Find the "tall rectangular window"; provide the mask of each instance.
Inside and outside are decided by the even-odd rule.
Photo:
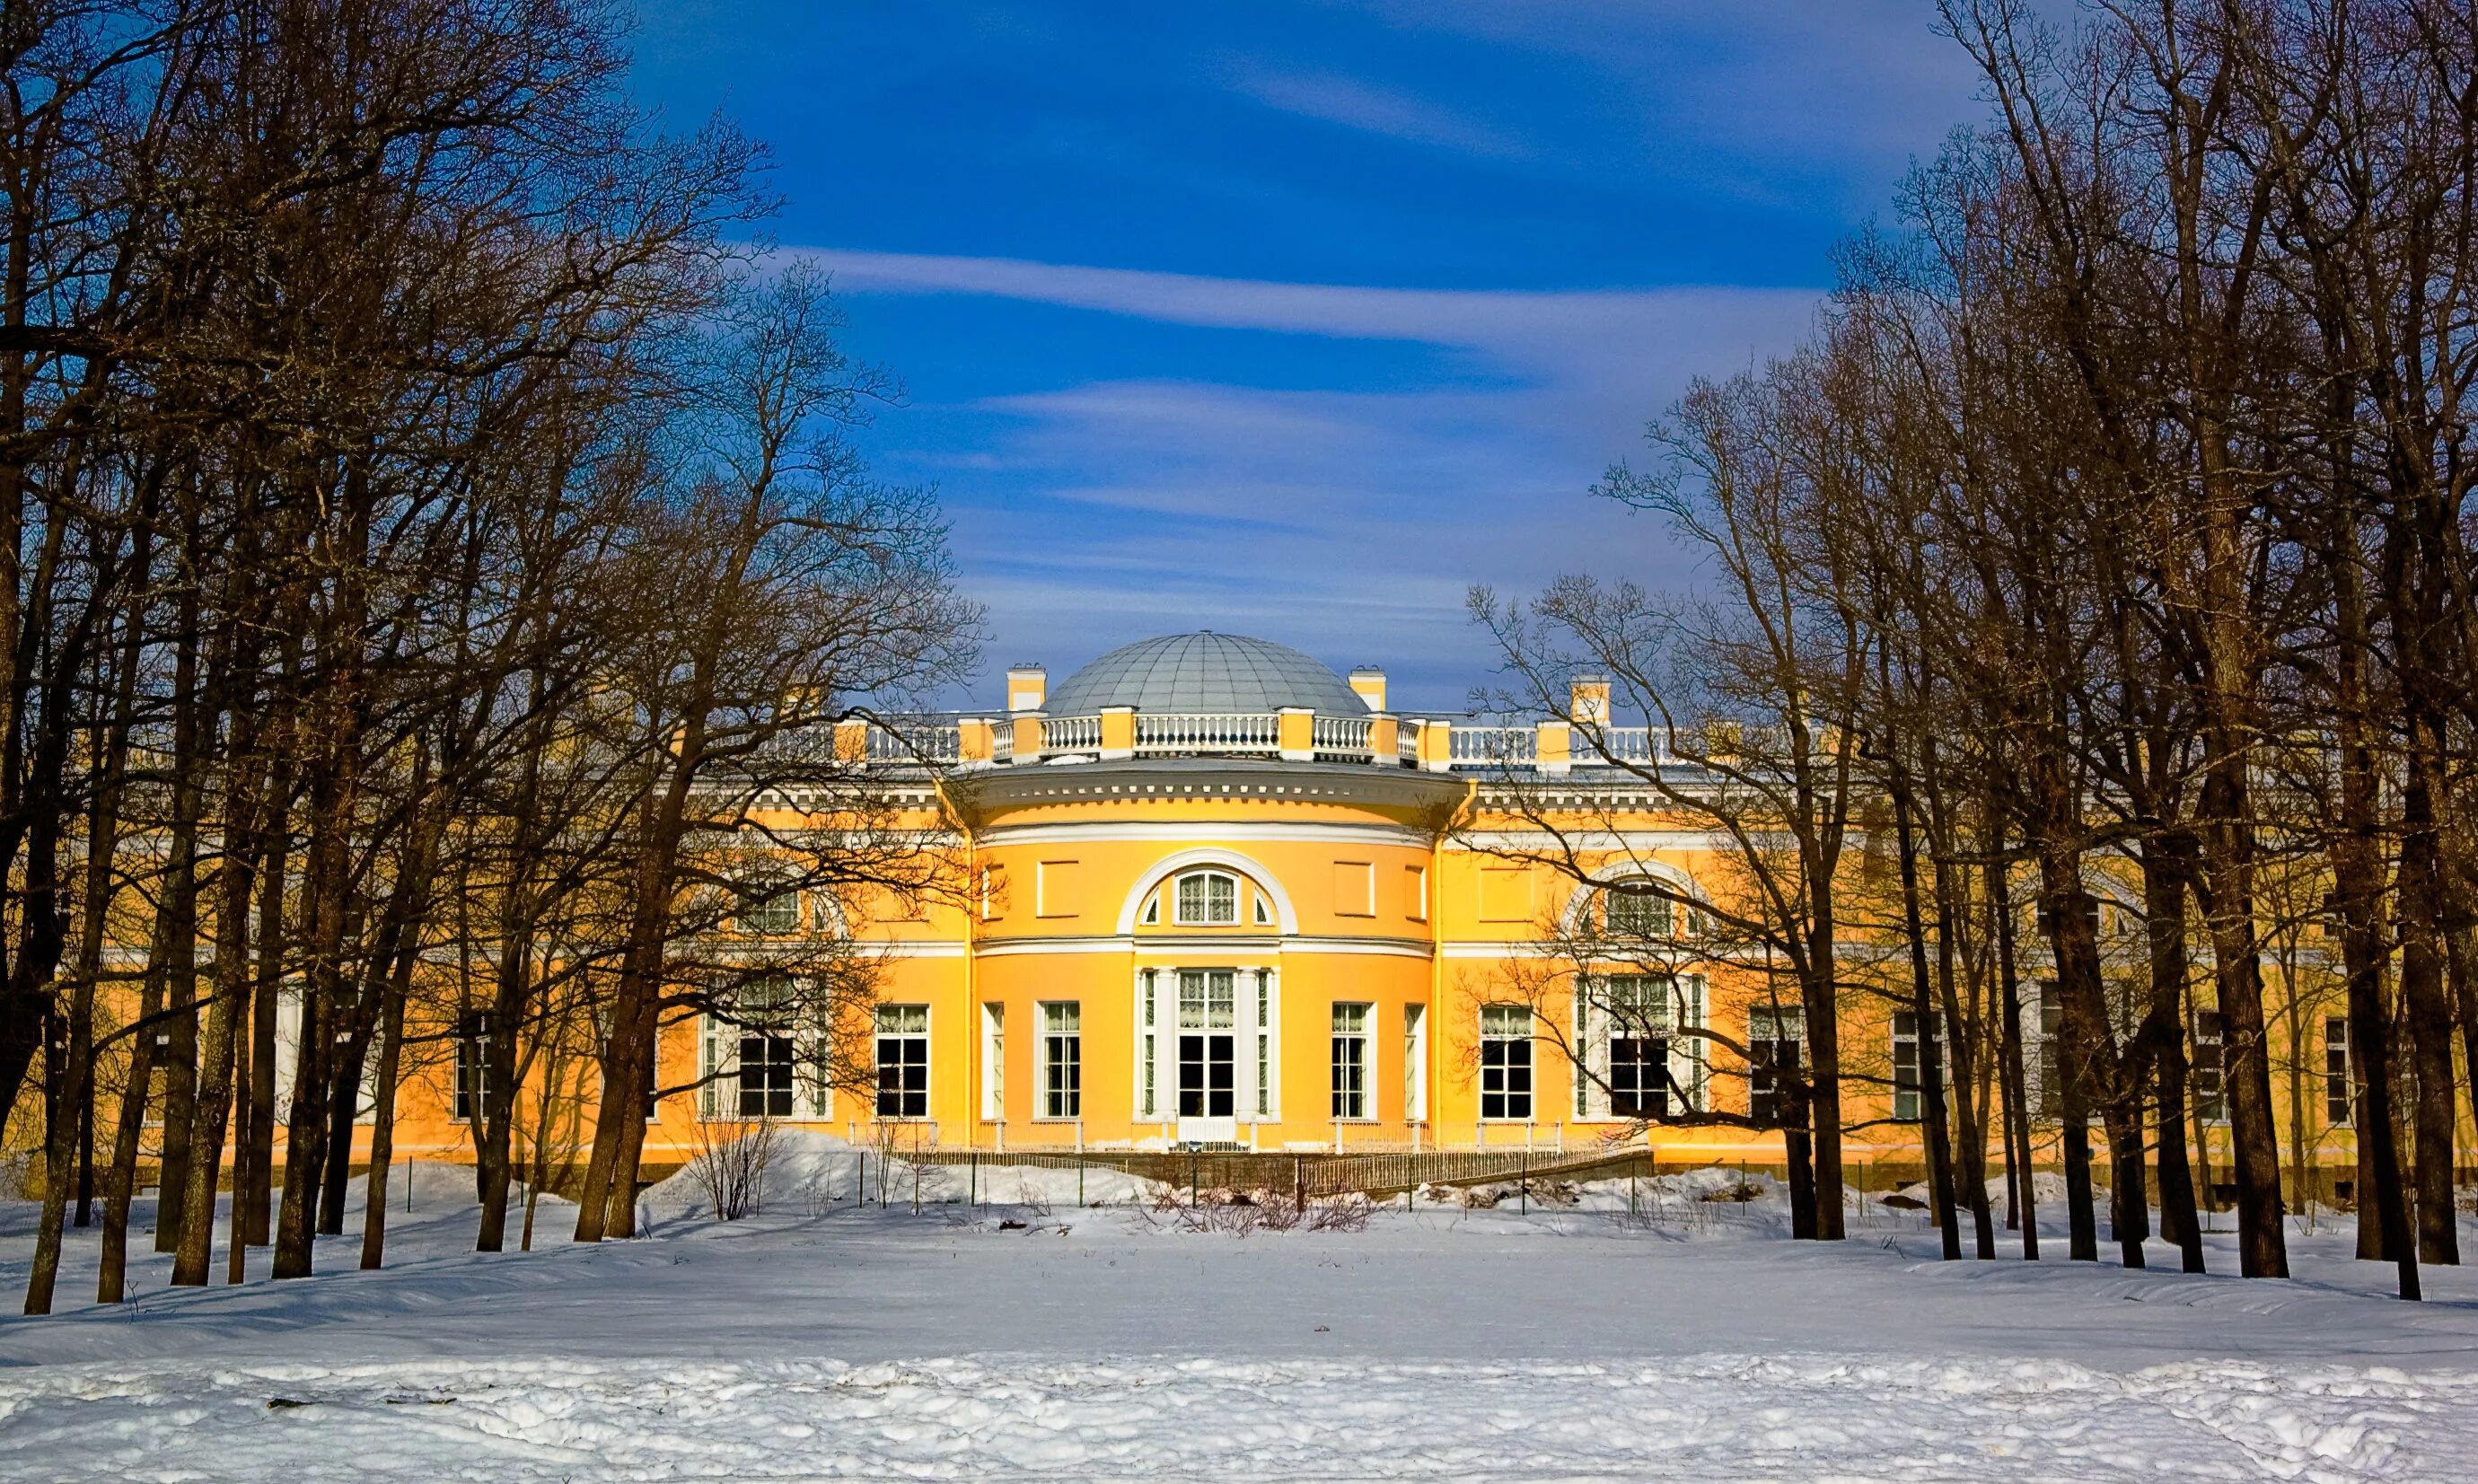
[[[1004,1006],[992,1001],[982,1006],[982,1118],[987,1120],[1002,1120],[1005,1116],[1004,1074]]]
[[[488,1018],[486,1011],[466,1011],[459,1020],[452,1086],[452,1119],[461,1121],[478,1121],[486,1117]]]
[[[1658,1119],[1671,1115],[1673,1103],[1672,1041],[1677,983],[1668,976],[1622,974],[1600,981],[1607,1019],[1605,1062],[1610,1117]],[[1592,995],[1585,994],[1578,1010],[1588,1007]],[[1593,1044],[1586,1025],[1585,1045]]]
[[[1254,1112],[1258,1119],[1272,1118],[1274,1067],[1271,1050],[1273,1035],[1272,973],[1267,968],[1255,971],[1254,1095]]]
[[[2060,986],[2053,980],[2038,981],[2036,1012],[2037,1056],[2036,1069],[2037,1089],[2036,1107],[2038,1115],[2048,1118],[2061,1118],[2063,1109],[2061,1049],[2061,1001]]]
[[[795,1058],[791,1036],[751,1029],[741,1038],[738,1069],[738,1111],[743,1119],[789,1117],[794,1111]]]
[[[1157,1017],[1156,979],[1155,970],[1146,969],[1141,972],[1141,1019],[1144,1030],[1141,1039],[1141,1115],[1150,1119],[1157,1114],[1157,1091],[1156,1082],[1157,1053],[1155,1029]]]
[[[1759,1007],[1749,1012],[1749,1117],[1760,1126],[1793,1126],[1804,1122],[1798,1073],[1803,1064],[1804,1014],[1802,1008]]]
[[[1480,1010],[1480,1107],[1482,1119],[1529,1121],[1533,1114],[1531,1011],[1524,1005],[1486,1005]]]
[[[1891,1045],[1893,1096],[1892,1118],[1898,1121],[1918,1121],[1922,1116],[1922,1069],[1921,1019],[1914,1011],[1895,1011],[1892,1019]],[[1927,1019],[1927,1033],[1930,1043],[1934,1044],[1937,1032],[1935,1016]]]
[[[1369,1118],[1369,1071],[1368,1049],[1372,1007],[1365,1003],[1336,1003],[1331,1010],[1331,1118],[1341,1120],[1359,1120]]]
[[[927,1007],[923,1005],[886,1005],[877,1007],[875,1014],[876,1116],[882,1119],[919,1119],[927,1117],[928,1058]]]
[[[1425,1121],[1426,1010],[1424,1005],[1412,1004],[1404,1007],[1403,1061],[1404,1115],[1407,1121]]]
[[[2225,1086],[2225,1039],[2223,1019],[2217,1010],[2195,1010],[2192,1021],[2192,1050],[2190,1085],[2197,1116],[2207,1122],[2216,1123],[2226,1121]]]
[[[1041,1005],[1042,1028],[1041,1116],[1048,1119],[1071,1119],[1080,1118],[1080,1006],[1078,1002],[1047,1002]]]
[[[796,1054],[790,985],[777,977],[751,982],[739,993],[737,1009],[740,1025],[738,1055],[738,1114],[745,1119],[789,1117],[794,1113]]]
[[[1177,1041],[1177,1106],[1180,1119],[1226,1119],[1236,1114],[1236,970],[1226,968],[1180,970],[1178,974]]]
[[[2353,1122],[2349,1059],[2348,1023],[2345,1017],[2328,1017],[2325,1021],[2325,1066],[2326,1121],[2331,1126],[2347,1126]]]

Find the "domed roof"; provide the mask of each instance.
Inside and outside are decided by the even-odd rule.
[[[1259,639],[1201,631],[1145,640],[1114,649],[1079,668],[1049,694],[1046,710],[1053,717],[1086,716],[1111,706],[1133,706],[1140,714],[1226,713],[1263,714],[1286,707],[1307,707],[1324,716],[1366,716],[1366,705],[1335,670],[1298,650]]]

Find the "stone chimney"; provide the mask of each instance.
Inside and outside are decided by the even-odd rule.
[[[1383,712],[1386,708],[1386,677],[1383,669],[1373,667],[1359,667],[1351,671],[1349,681],[1351,688],[1359,697],[1370,712]]]
[[[1011,666],[1007,671],[1007,711],[1012,712],[1040,711],[1046,702],[1046,671],[1039,663]]]
[[[1570,714],[1575,722],[1605,726],[1610,721],[1610,683],[1606,676],[1596,674],[1579,674],[1572,679],[1570,693]]]

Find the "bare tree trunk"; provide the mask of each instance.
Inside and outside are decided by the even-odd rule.
[[[2024,1260],[2039,1260],[2034,1148],[2031,1139],[2028,1084],[2022,1045],[2018,965],[2009,868],[2002,863],[2002,839],[1985,871],[1997,943],[1998,990],[2002,1008],[2001,1044],[2009,1141],[2009,1186],[2012,1198],[2008,1220],[2020,1230]]]
[[[1937,974],[1945,1022],[1952,1030],[1948,1044],[1953,1051],[1957,1090],[1956,1125],[1960,1146],[1954,1163],[1960,1195],[1972,1217],[1975,1258],[1982,1261],[1994,1260],[1995,1240],[1986,1171],[1987,1140],[1985,1117],[1986,1102],[1985,1042],[1979,1025],[1970,1018],[1979,1010],[1980,998],[1974,991],[1967,1015],[1958,988],[1956,961],[1961,916],[1956,897],[1956,872],[1940,851],[1934,868],[1938,946]]]
[[[2254,917],[2253,843],[2242,747],[2228,748],[2207,778],[2205,813],[2212,880],[2210,918],[2227,1068],[2225,1080],[2238,1206],[2241,1270],[2248,1277],[2288,1276],[2279,1158],[2270,1087],[2262,979]]]
[[[2156,1092],[2162,1235],[2179,1245],[2183,1270],[2193,1274],[2207,1270],[2186,1135],[2188,1067],[2186,1051],[2184,986],[2189,970],[2187,944],[2188,858],[2171,843],[2146,838],[2139,850],[2145,903],[2149,1000],[2148,1015]]]
[[[217,937],[214,993],[210,1009],[196,1113],[199,1126],[191,1141],[182,1230],[178,1233],[172,1281],[175,1286],[205,1286],[209,1280],[217,1179],[222,1163],[227,1116],[233,1101],[236,1031],[247,1000],[250,978],[248,922],[253,884],[249,862],[256,847],[246,816],[252,805],[253,786],[237,776],[232,783],[224,826],[224,848],[217,885]],[[236,718],[234,753],[239,758],[252,745],[246,721]],[[241,763],[241,772],[255,764]]]
[[[156,1018],[162,1010],[162,991],[156,974],[148,973],[141,994],[138,1022],[132,1031],[127,1084],[118,1104],[112,1158],[106,1170],[97,1302],[115,1305],[125,1297],[127,1254],[126,1242],[140,1139],[152,1075]]]
[[[389,979],[383,1012],[381,1058],[376,1076],[376,1119],[367,1178],[364,1239],[360,1267],[375,1270],[383,1266],[396,1102],[405,1030],[405,1011],[413,971],[418,960],[418,933],[398,949],[398,964]]]
[[[291,849],[291,770],[279,750],[270,777],[266,854],[259,871],[259,915],[255,937],[256,967],[250,1033],[249,1138],[246,1149],[238,1153],[245,1168],[236,1173],[236,1245],[265,1246],[270,1242],[277,1071],[276,1043],[284,976],[287,879]]]
[[[67,1017],[63,1117],[47,1122],[44,1200],[23,1312],[33,1316],[52,1312],[73,1160],[79,1193],[77,1225],[87,1226],[92,1180],[92,1134],[95,1094],[94,1006],[117,888],[120,813],[145,624],[145,594],[152,546],[142,523],[134,537],[128,566],[136,594],[129,600],[116,658],[109,663],[114,693],[110,718],[97,731],[94,747],[96,777],[88,811],[79,940]]]
[[[2456,1094],[2452,1052],[2456,1020],[2445,983],[2440,853],[2436,838],[2435,784],[2415,740],[2408,750],[2399,869],[2401,992],[2415,1091],[2414,1108],[2416,1240],[2421,1263],[2458,1265],[2459,1257],[2454,1192]]]
[[[1916,842],[1907,767],[1897,758],[1891,765],[1889,788],[1893,809],[1905,926],[1911,975],[1911,1004],[1918,1034],[1918,1068],[1921,1129],[1927,1159],[1932,1215],[1939,1230],[1941,1254],[1945,1261],[1960,1261],[1961,1251],[1954,1203],[1941,1045],[1952,1027],[1939,1025],[1932,988],[1921,908]]]

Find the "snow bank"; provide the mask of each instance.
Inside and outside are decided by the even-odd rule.
[[[1000,1162],[1004,1156],[986,1156],[976,1167],[892,1158],[825,1132],[777,1127],[764,1174],[760,1209],[776,1214],[818,1215],[834,1206],[857,1201],[940,1205],[960,1203],[1072,1207],[1079,1203],[1078,1170]],[[700,1158],[645,1191],[641,1203],[656,1218],[695,1218],[709,1215],[710,1195]],[[1152,1200],[1166,1189],[1158,1183],[1099,1167],[1082,1170],[1081,1200],[1088,1206]]]
[[[1601,1213],[1632,1212],[1662,1205],[1695,1204],[1766,1206],[1786,1201],[1786,1186],[1763,1172],[1743,1173],[1737,1168],[1714,1166],[1651,1176],[1579,1181],[1550,1177],[1488,1182],[1463,1186],[1423,1186],[1415,1193],[1417,1201],[1471,1209],[1492,1209],[1528,1204],[1546,1209],[1563,1208]]]
[[[2456,1477],[2478,1442],[2478,1377],[2197,1361],[2114,1374],[2061,1361],[1971,1362],[1786,1355],[1572,1363],[1410,1363],[1150,1358],[774,1362],[510,1360],[347,1365],[137,1366],[110,1363],[0,1372],[0,1441],[17,1476],[93,1480],[330,1477],[346,1459],[355,1477],[520,1481],[574,1478],[848,1477],[1508,1478],[1999,1480],[2075,1478],[2357,1480]]]
[[[2054,1207],[2061,1209],[2067,1202],[2066,1180],[2061,1172],[2036,1171],[2032,1180],[2032,1199],[2041,1208]],[[1930,1190],[1923,1180],[1904,1186],[1895,1192],[1874,1195],[1871,1199],[1897,1205],[1907,1202],[1914,1209],[1926,1207],[1930,1201]],[[1985,1181],[1989,1200],[2001,1208],[2006,1193],[2006,1179],[2000,1175]],[[2095,1205],[2104,1210],[2111,1196],[2108,1186],[2094,1184],[2092,1195]]]

